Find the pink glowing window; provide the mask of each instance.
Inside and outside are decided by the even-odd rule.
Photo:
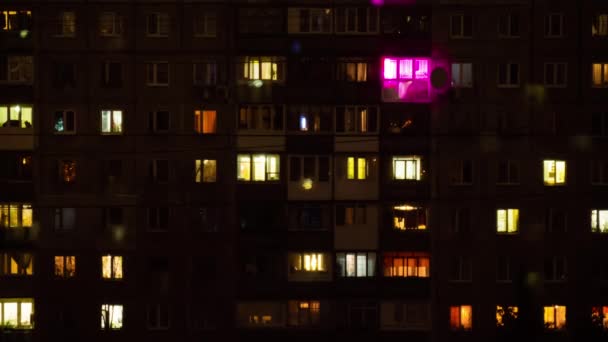
[[[383,86],[383,98],[384,102],[428,102],[430,98],[430,91],[429,76],[430,60],[426,58],[398,57],[384,57],[382,62],[384,79]]]

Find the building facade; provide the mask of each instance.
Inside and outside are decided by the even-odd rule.
[[[422,341],[535,339],[557,341],[605,338],[608,327],[608,262],[603,256],[608,245],[608,110],[608,4],[598,0],[505,0],[494,3],[483,0],[172,0],[145,1],[125,0],[10,0],[0,3],[0,273],[0,341],[97,340],[269,340],[327,338],[366,340],[412,339]]]

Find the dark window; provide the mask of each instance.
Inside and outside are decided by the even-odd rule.
[[[299,181],[301,177],[300,161],[300,157],[290,157],[290,181]]]
[[[219,219],[220,209],[216,207],[196,207],[192,209],[192,217],[191,221],[193,230],[197,231],[210,232],[217,232],[219,225]]]
[[[74,63],[59,62],[54,64],[53,85],[56,88],[72,87],[73,89],[76,85],[76,73],[75,71],[76,67]]]
[[[122,87],[122,64],[117,62],[103,62],[101,69],[101,84],[103,87],[107,87],[111,88],[116,87]]]
[[[547,221],[546,226],[548,232],[557,233],[565,233],[567,229],[567,214],[565,210],[550,208],[547,214]]]

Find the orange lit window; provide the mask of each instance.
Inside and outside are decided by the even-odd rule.
[[[544,325],[546,329],[551,330],[561,330],[565,328],[566,322],[566,306],[554,305],[556,306],[544,306]]]
[[[217,125],[217,120],[216,122],[217,114],[215,110],[195,110],[194,124],[194,128],[197,133],[203,134],[207,134],[216,133]]]
[[[595,306],[597,307],[592,307],[592,311],[591,318],[592,322],[595,327],[600,328],[604,330],[608,330],[608,306]]]
[[[461,305],[459,306],[450,306],[450,326],[452,330],[472,330],[472,306],[468,305]]]
[[[288,320],[290,326],[312,326],[320,324],[320,301],[294,301],[292,300],[288,302],[289,317]]]
[[[61,180],[65,183],[74,183],[76,179],[76,162],[72,160],[64,160],[60,161],[60,169],[59,171]]]
[[[497,327],[507,327],[511,325],[517,319],[518,315],[518,306],[496,306],[496,323]]]
[[[123,279],[123,260],[122,256],[108,255],[104,255],[106,256],[102,256],[102,278],[107,279]]]
[[[76,256],[55,256],[55,262],[54,273],[56,277],[61,278],[69,278],[75,276],[76,268]]]
[[[393,228],[397,230],[424,230],[427,228],[426,223],[426,212],[424,208],[416,207],[405,204],[393,206]]]
[[[430,259],[428,253],[404,252],[397,252],[393,253],[385,253],[383,260],[384,277],[421,277],[426,278],[430,276]]]
[[[24,253],[12,252],[10,253],[0,253],[0,275],[23,276],[31,276],[33,273],[33,255],[30,253]]]

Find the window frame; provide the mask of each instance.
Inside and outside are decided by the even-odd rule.
[[[472,39],[474,36],[474,20],[473,15],[461,13],[456,14],[451,14],[450,17],[449,35],[450,39]],[[471,34],[466,36],[465,27],[465,19],[470,17],[471,23]],[[453,33],[454,21],[457,17],[460,22],[460,33],[454,32]]]
[[[285,105],[265,104],[249,104],[240,104],[237,108],[237,119],[236,117],[237,130],[243,132],[254,132],[274,134],[282,132],[285,132]],[[264,110],[269,109],[268,128],[263,127],[264,125]],[[274,127],[277,123],[282,127]],[[243,118],[243,112],[245,116]]]
[[[473,328],[473,305],[451,305],[449,308],[450,314],[450,318],[449,323],[451,331],[471,331]],[[468,322],[463,322],[463,310],[468,309],[470,320],[469,324],[464,324]],[[457,309],[457,322],[454,322],[453,319],[454,318],[453,314]]]
[[[199,184],[212,183],[216,183],[218,178],[217,167],[217,159],[195,159],[194,183]],[[213,165],[213,176],[206,178],[205,173],[205,164]]]
[[[149,112],[149,118],[148,127],[151,132],[155,134],[168,134],[171,130],[171,112],[167,110],[157,110]],[[159,128],[159,115],[162,115],[162,113],[167,113],[167,128],[163,129]]]
[[[498,39],[517,39],[521,37],[520,17],[519,13],[510,12],[512,13],[504,13],[499,16],[497,26],[498,24]],[[501,20],[505,18],[506,16],[506,34],[501,33]],[[513,34],[513,18],[516,18],[517,24],[517,34]]]
[[[7,130],[16,129],[20,129],[31,130],[34,126],[34,119],[35,115],[34,110],[34,106],[27,104],[9,104],[5,103],[0,103],[0,109],[6,109],[7,121],[4,123],[0,122],[1,126],[0,127],[0,131],[4,129],[9,129]],[[29,109],[31,116],[31,122],[24,120],[23,115],[23,109]],[[17,108],[17,112],[18,118],[17,120],[12,119],[11,113],[11,109],[14,109]],[[18,121],[18,126],[12,126],[14,121]],[[28,128],[27,123],[29,122],[30,126]],[[9,126],[5,126],[8,122]]]
[[[496,185],[501,186],[515,186],[521,184],[521,178],[520,180],[521,172],[521,165],[519,160],[507,159],[498,160],[497,167],[497,174]],[[501,181],[501,169],[504,164],[506,171],[506,180]],[[516,176],[517,177],[513,176],[513,168],[517,169]]]
[[[543,70],[544,70],[544,83],[545,87],[550,88],[566,88],[568,84],[568,79],[567,74],[568,76],[568,62],[545,62]],[[549,72],[548,68],[551,64],[553,67],[553,82],[551,83],[548,82],[548,76]],[[563,82],[558,84],[558,79],[559,69],[560,66],[563,66]]]
[[[77,133],[76,111],[71,109],[65,109],[63,110],[57,110],[54,112],[55,116],[53,123],[53,134],[58,135],[73,135]],[[69,113],[72,113],[72,121],[73,129],[71,130],[64,129],[63,131],[59,131],[56,129],[58,122],[57,124],[58,114],[61,113],[61,118],[64,123],[64,127],[67,127],[67,122],[70,122],[67,118]]]
[[[568,183],[568,176],[567,178],[568,169],[567,164],[568,164],[566,159],[543,159],[543,185],[546,187],[555,187],[566,186]],[[563,164],[563,181],[559,181],[558,170],[560,164]],[[551,177],[551,169],[553,169],[553,177]],[[549,166],[548,163],[552,163],[552,166]]]
[[[124,110],[120,109],[100,109],[100,131],[101,135],[109,135],[107,136],[116,135],[123,135],[124,129],[123,130],[124,122]],[[105,132],[103,130],[103,112],[109,112],[109,121],[110,119],[109,131]],[[120,120],[119,124],[114,123],[115,119],[115,114],[118,112],[120,115]],[[117,131],[114,127],[115,124],[118,129]]]
[[[508,62],[504,63],[498,63],[497,74],[497,88],[519,88],[522,81],[521,78],[521,63],[515,62]],[[511,78],[512,68],[517,65],[517,81],[515,84]],[[506,67],[505,79],[505,83],[500,83],[500,75],[502,67]]]
[[[593,14],[591,26],[591,36],[594,38],[603,38],[608,37],[608,11],[604,12],[597,12]],[[597,29],[595,26],[597,23]]]
[[[2,202],[0,205],[0,229],[29,229],[33,227],[34,217],[34,209],[32,203],[20,202]],[[29,211],[30,219],[31,220],[30,225],[24,225],[24,211]],[[13,224],[11,218],[13,211],[14,206],[16,209],[17,219],[15,227],[11,224]]]
[[[451,70],[450,69],[452,79],[451,80],[451,88],[474,88],[474,77],[473,62],[454,62],[450,64]],[[468,84],[466,81],[466,74],[465,70],[467,65],[470,65],[470,81]],[[455,81],[454,74],[454,67],[457,67],[458,69],[459,80]]]
[[[171,75],[170,68],[170,63],[167,61],[146,61],[145,64],[145,70],[146,74],[145,81],[145,85],[151,87],[168,87],[170,84]],[[166,65],[167,71],[167,77],[166,82],[162,82],[162,80],[159,80],[159,67],[163,66]]]
[[[108,11],[99,13],[98,20],[98,31],[100,37],[120,37],[124,34],[123,21],[123,17],[116,12],[109,12]],[[112,28],[112,32],[106,33],[102,32],[102,27],[104,16],[108,16],[109,17],[104,19],[108,19],[111,18]]]
[[[338,136],[343,135],[375,135],[379,134],[380,116],[380,107],[377,105],[344,105],[340,106],[335,106],[333,109],[334,119],[334,134]],[[349,121],[347,117],[352,113],[352,119],[354,119],[351,127],[347,127]],[[339,112],[341,112],[342,119],[342,123],[339,122]]]
[[[595,61],[591,63],[591,84],[592,88],[608,88],[608,62],[599,62]],[[594,69],[596,65],[600,65],[600,75],[599,84],[595,82],[595,78]]]
[[[101,321],[100,330],[106,330],[110,331],[122,330],[124,327],[124,306],[121,304],[108,303],[110,304],[101,304]],[[120,317],[119,326],[114,326],[115,322],[113,322],[112,315],[114,315],[114,311],[119,309]]]
[[[333,34],[334,32],[334,9],[330,7],[287,7],[287,20],[288,34]],[[298,25],[295,31],[290,29],[297,26],[290,23],[290,18],[293,18],[293,14],[297,14],[297,19]],[[315,19],[317,19],[319,23],[319,30],[313,30]],[[308,15],[304,24],[302,21],[303,17],[305,15],[301,12],[306,10]],[[308,28],[305,30],[303,29],[303,25]],[[323,22],[326,20],[330,21],[327,23]]]
[[[594,186],[604,186],[608,185],[608,160],[595,159],[590,161],[591,167],[590,184]]]
[[[374,251],[336,251],[336,277],[341,278],[355,279],[362,278],[374,278],[377,276],[378,262],[378,254]],[[359,256],[364,256],[365,260],[363,261],[365,270],[363,275],[359,274],[360,269]],[[353,256],[354,268],[352,276],[349,271],[348,273],[349,265],[349,256]],[[342,259],[344,263],[340,263]]]
[[[416,252],[405,251],[401,252],[386,252],[382,253],[382,277],[392,279],[422,279],[431,277],[431,254],[424,252]],[[395,264],[396,259],[397,260],[401,261],[401,271],[400,268],[399,263]],[[414,260],[414,267],[409,261]],[[425,260],[426,262],[426,271],[425,268]],[[413,271],[410,275],[410,270]]]
[[[374,6],[370,6],[366,7],[334,7],[334,33],[338,35],[375,35],[380,33],[380,24],[381,26],[380,17],[381,17],[379,8]],[[367,29],[364,31],[359,30],[360,15],[359,10],[365,10],[365,20]],[[349,25],[353,19],[348,13],[349,9],[351,11],[355,10],[354,23],[351,24],[353,28],[349,30]],[[340,12],[343,11],[343,16],[344,26],[340,28]],[[370,29],[371,25],[375,20],[375,30]]]
[[[193,37],[198,38],[216,38],[217,36],[219,26],[218,23],[218,18],[219,16],[217,10],[203,10],[205,11],[200,11],[194,16],[193,21]],[[203,30],[199,30],[201,27],[201,18],[202,22]],[[209,24],[211,20],[213,24]]]
[[[57,16],[58,26],[56,27],[57,31],[52,35],[55,38],[75,38],[77,30],[76,17],[76,11],[60,11]],[[66,14],[69,18],[69,14],[73,15],[72,16],[72,22],[68,17],[66,20]],[[73,26],[73,30],[71,33],[68,27]],[[65,24],[67,20],[67,25]],[[68,28],[66,31],[66,27]]]
[[[294,182],[299,183],[308,179],[312,181],[327,183],[331,182],[330,172],[332,165],[330,155],[322,154],[324,155],[316,155],[295,154],[291,155],[288,155],[288,166],[289,182]],[[306,160],[310,160],[309,158],[313,159],[313,175],[310,177],[306,177],[305,171],[306,167]],[[327,160],[327,174],[322,177],[321,163],[322,158]],[[296,162],[297,157],[297,171],[294,171],[292,168]],[[299,176],[296,180],[294,176]]]
[[[545,15],[544,18],[545,29],[544,30],[544,39],[550,39],[561,38],[565,37],[565,15],[561,12],[550,12]],[[555,34],[552,31],[552,26],[554,23],[554,16],[558,16],[559,20],[559,33]]]
[[[0,59],[6,60],[6,79],[1,79],[0,84],[8,84],[10,85],[15,84],[32,85],[34,82],[34,55],[29,55],[2,54]],[[15,73],[17,73],[18,77],[14,78]],[[11,63],[13,64],[14,68],[11,68]]]
[[[592,233],[599,234],[604,234],[608,233],[608,209],[601,209],[596,207],[591,209],[591,216],[590,229]],[[603,223],[601,219],[603,215],[606,219],[605,220],[606,228],[602,228],[601,224]],[[594,229],[594,222],[596,227]]]
[[[288,275],[303,274],[329,274],[331,267],[331,253],[319,251],[313,251],[309,252],[288,252]],[[315,265],[318,265],[310,268],[314,268],[307,271],[306,266],[306,256],[311,261],[308,263],[312,265],[312,260],[313,256],[316,257]],[[316,263],[323,263],[322,268]],[[300,264],[296,266],[294,265],[293,261],[298,264]],[[318,260],[320,255],[321,262]]]
[[[422,160],[422,156],[414,155],[396,155],[392,156],[391,179],[392,181],[403,182],[419,182],[423,180],[422,174],[423,174]],[[415,175],[412,179],[407,177],[407,165],[411,162],[415,162]],[[403,167],[403,178],[398,178],[397,165],[398,162],[404,162]]]
[[[9,324],[4,316],[6,309],[4,308],[6,304],[17,304],[17,325],[12,329],[21,330],[30,330],[34,329],[34,321],[35,309],[34,298],[0,298],[0,317],[0,329],[1,327],[4,331],[4,327],[12,326],[12,324]],[[23,304],[31,304],[31,312],[28,324],[23,324],[23,314],[22,312],[23,308]]]
[[[215,61],[194,61],[192,70],[193,74],[193,86],[216,86],[219,82],[219,64]],[[199,68],[204,69],[201,71],[202,79],[197,79],[198,72],[197,72]]]
[[[567,325],[567,306],[563,305],[553,305],[547,306],[546,304],[543,308],[543,322],[545,330],[558,331],[562,331],[566,329]],[[564,314],[562,325],[558,326],[559,321],[558,317],[559,313],[558,310],[563,308],[563,316]],[[551,322],[547,322],[548,314],[553,317]]]
[[[170,306],[166,303],[155,303],[151,304],[146,304],[146,326],[148,330],[168,330],[170,327]],[[165,325],[163,325],[162,318],[162,314],[163,306],[166,311],[166,320]],[[157,324],[155,325],[150,324],[151,322],[150,318],[152,313],[155,317]]]
[[[236,157],[237,157],[237,183],[253,184],[260,183],[258,184],[271,183],[276,183],[281,182],[281,157],[279,153],[238,153]],[[255,167],[256,169],[255,158],[258,156],[264,156],[264,180],[255,180]],[[240,175],[240,163],[238,159],[242,157],[248,157],[249,163],[248,170],[248,179],[242,178]],[[268,171],[269,158],[276,158],[277,172],[272,172]],[[268,177],[273,174],[277,176]]]
[[[520,215],[519,208],[496,208],[496,231],[497,235],[516,235],[520,233]],[[504,223],[500,223],[500,215],[499,217],[501,211],[504,211]],[[516,216],[514,223],[510,222],[509,216]],[[504,227],[504,231],[499,230],[502,224]],[[515,228],[514,230],[510,230],[510,226]]]
[[[76,260],[77,260],[75,255],[54,255],[54,279],[68,279],[76,277]],[[73,266],[73,270],[69,270],[68,264],[67,260],[70,259]],[[57,263],[59,258],[60,261],[62,259],[60,269],[58,269],[59,265]]]
[[[252,84],[257,87],[256,81],[266,82],[277,83],[284,83],[286,80],[286,59],[282,56],[240,56],[238,59],[238,64],[237,68],[241,68],[241,71],[236,73],[237,75],[237,83],[241,84],[246,83],[253,82]],[[269,63],[270,78],[266,78],[264,75],[264,63]],[[274,75],[273,74],[273,69],[276,69]]]
[[[473,264],[473,260],[470,256],[466,255],[460,255],[452,258],[452,269],[449,278],[449,282],[456,283],[469,283],[473,281],[473,275],[474,271]]]
[[[171,18],[168,12],[151,12],[146,14],[146,29],[145,33],[146,37],[151,38],[168,38],[171,32]],[[152,25],[150,25],[153,15],[155,17],[154,24],[157,32],[151,32]],[[167,21],[165,22],[166,26],[163,25],[163,20]],[[164,28],[166,28],[166,32],[161,31]]]
[[[100,260],[101,262],[101,279],[105,281],[123,281],[125,278],[124,255],[108,254],[102,255]],[[104,273],[104,263],[107,257],[110,263],[109,268],[110,273],[106,276]],[[119,260],[118,264],[115,263],[115,260]],[[119,270],[114,268],[118,268],[119,266]]]

